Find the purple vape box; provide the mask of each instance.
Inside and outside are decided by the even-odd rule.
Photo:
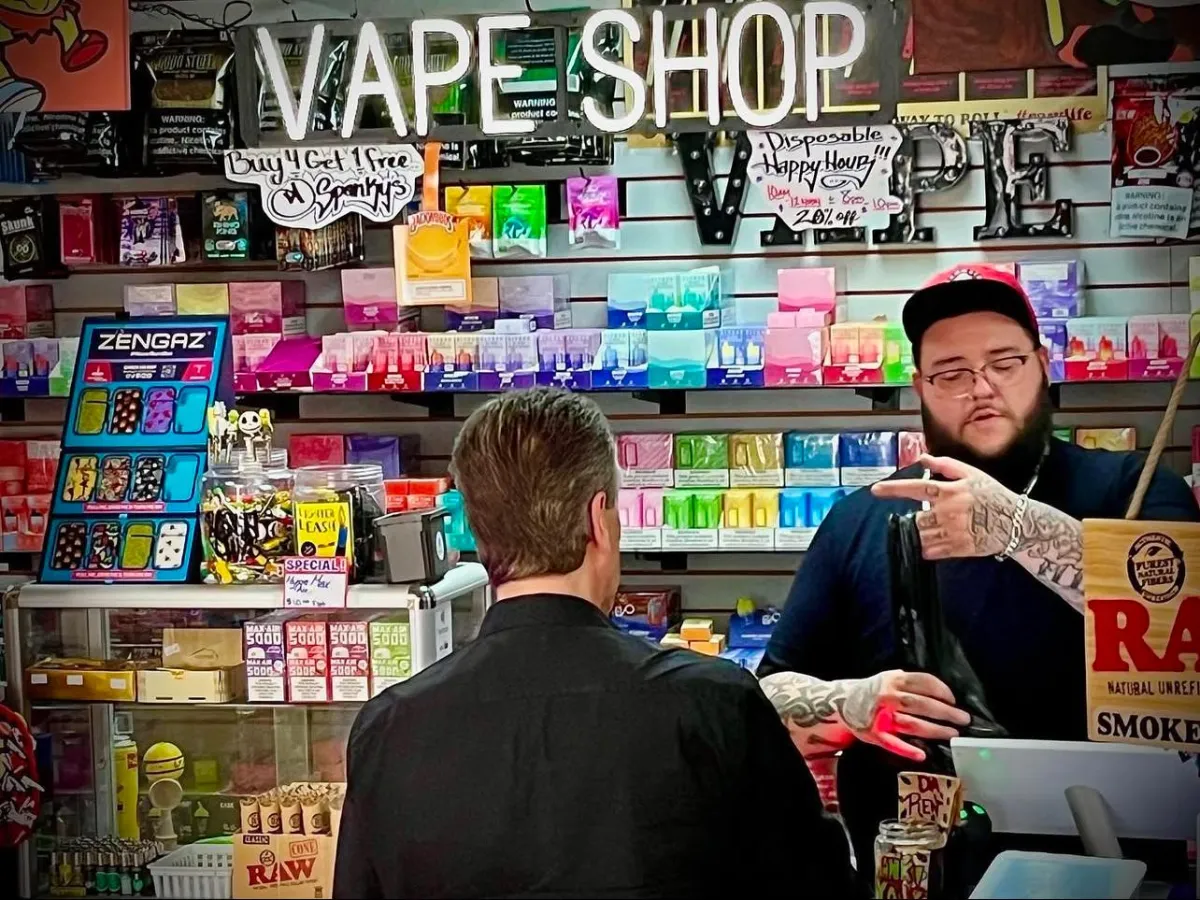
[[[1042,344],[1049,356],[1049,375],[1051,383],[1065,381],[1065,358],[1067,342],[1067,323],[1063,320],[1054,320],[1038,319],[1038,328]]]
[[[400,450],[400,442],[398,437],[389,435],[355,434],[346,437],[345,455],[347,464],[379,464],[382,468],[384,479],[393,479],[401,477]]]
[[[1083,292],[1083,263],[1078,260],[1060,260],[1056,261],[1018,262],[1017,267],[1018,277],[1038,318],[1055,319],[1077,318],[1084,315]]]
[[[285,674],[286,657],[283,627],[285,622],[299,615],[298,611],[289,610],[271,613],[259,618],[245,622],[243,626],[244,640],[244,656],[246,664],[247,699],[251,702],[283,703],[287,701]]]

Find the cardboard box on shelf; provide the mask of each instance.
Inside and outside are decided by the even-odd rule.
[[[136,672],[130,664],[122,662],[84,659],[46,659],[26,669],[28,697],[34,700],[45,700],[131,702],[136,700]]]
[[[162,663],[164,668],[171,669],[206,670],[237,667],[243,663],[243,633],[242,629],[208,628],[167,628],[162,629]]]
[[[244,672],[241,667],[204,670],[175,669],[171,668],[142,670],[137,673],[137,695],[139,703],[223,703],[238,700],[243,696]]]
[[[314,900],[331,896],[337,846],[336,835],[276,835],[239,833],[233,836],[233,896],[239,898],[262,898],[266,900]]]

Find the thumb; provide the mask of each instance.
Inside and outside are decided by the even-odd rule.
[[[975,474],[976,470],[972,467],[950,457],[938,457],[924,454],[918,459],[919,463],[932,473],[954,480],[965,479]]]

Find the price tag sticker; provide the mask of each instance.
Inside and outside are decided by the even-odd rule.
[[[346,607],[348,590],[348,566],[346,557],[288,557],[284,559],[283,608],[318,609],[337,609]]]

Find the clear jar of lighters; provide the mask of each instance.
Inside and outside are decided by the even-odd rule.
[[[874,846],[875,866],[875,897],[902,900],[936,900],[942,895],[943,851],[944,840],[942,833],[935,823],[889,819],[881,822]]]
[[[374,520],[386,512],[386,500],[382,467],[377,464],[307,466],[295,471],[294,513],[296,552],[302,556],[345,556],[349,558],[350,580],[356,583],[382,574],[382,556],[376,549]]]
[[[214,464],[203,478],[200,511],[204,580],[209,583],[228,584],[278,583],[283,577],[283,558],[293,554],[293,472],[285,466],[271,464],[266,466],[244,460]]]

